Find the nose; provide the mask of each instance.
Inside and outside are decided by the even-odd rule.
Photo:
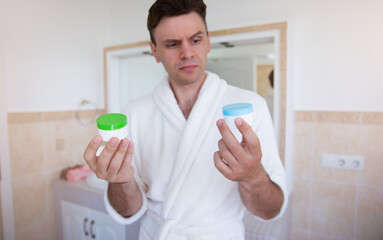
[[[180,50],[181,50],[180,55],[181,59],[189,59],[193,58],[194,54],[193,48],[190,43],[186,42],[184,43],[183,43]]]

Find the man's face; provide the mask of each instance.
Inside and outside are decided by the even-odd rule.
[[[203,21],[201,17],[196,12],[192,12],[188,14],[172,17],[166,17],[162,19],[154,30],[153,34],[156,42],[156,46],[152,43],[150,44],[153,54],[157,61],[162,63],[169,76],[171,83],[182,85],[187,85],[196,82],[203,81],[205,78],[205,70],[208,52],[210,52],[210,39]]]

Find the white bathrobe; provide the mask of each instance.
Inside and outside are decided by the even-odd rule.
[[[287,202],[287,195],[284,169],[279,157],[272,122],[265,101],[255,93],[228,85],[215,74],[208,72],[207,77],[201,88],[198,98],[187,120],[183,115],[178,105],[167,78],[162,81],[154,92],[130,102],[123,112],[128,116],[129,137],[135,144],[135,150],[132,164],[135,169],[135,178],[140,188],[143,198],[143,204],[139,212],[128,218],[124,218],[117,213],[110,204],[105,193],[105,202],[107,211],[118,222],[124,224],[131,224],[141,218],[140,240],[162,239],[171,240],[197,239],[204,240],[244,240],[244,227],[242,221],[243,214],[246,209],[241,199],[238,188],[238,183],[226,179],[215,167],[213,157],[214,152],[218,150],[218,142],[221,137],[215,121],[223,118],[222,109],[224,105],[241,102],[248,102],[253,104],[254,116],[253,128],[260,140],[262,151],[262,165],[272,181],[279,185],[284,194],[284,202],[279,215],[274,218],[279,218],[285,210]]]

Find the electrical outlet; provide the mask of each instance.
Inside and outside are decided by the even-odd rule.
[[[356,170],[360,171],[363,170],[364,166],[364,157],[362,156],[339,155],[330,154],[321,154],[321,166],[327,168],[334,168],[343,169]]]

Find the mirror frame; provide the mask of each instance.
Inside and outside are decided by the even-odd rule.
[[[258,25],[211,31],[209,33],[211,38],[247,33],[259,33],[269,31],[277,31],[279,34],[279,50],[280,54],[278,63],[274,65],[279,67],[275,71],[277,76],[279,71],[279,117],[277,137],[280,157],[285,166],[286,131],[286,121],[287,81],[287,21],[267,24]],[[103,55],[104,85],[104,102],[105,110],[107,113],[108,100],[107,96],[108,88],[108,54],[112,52],[117,51],[139,47],[148,46],[151,41],[142,41],[133,43],[114,46],[104,48]]]

